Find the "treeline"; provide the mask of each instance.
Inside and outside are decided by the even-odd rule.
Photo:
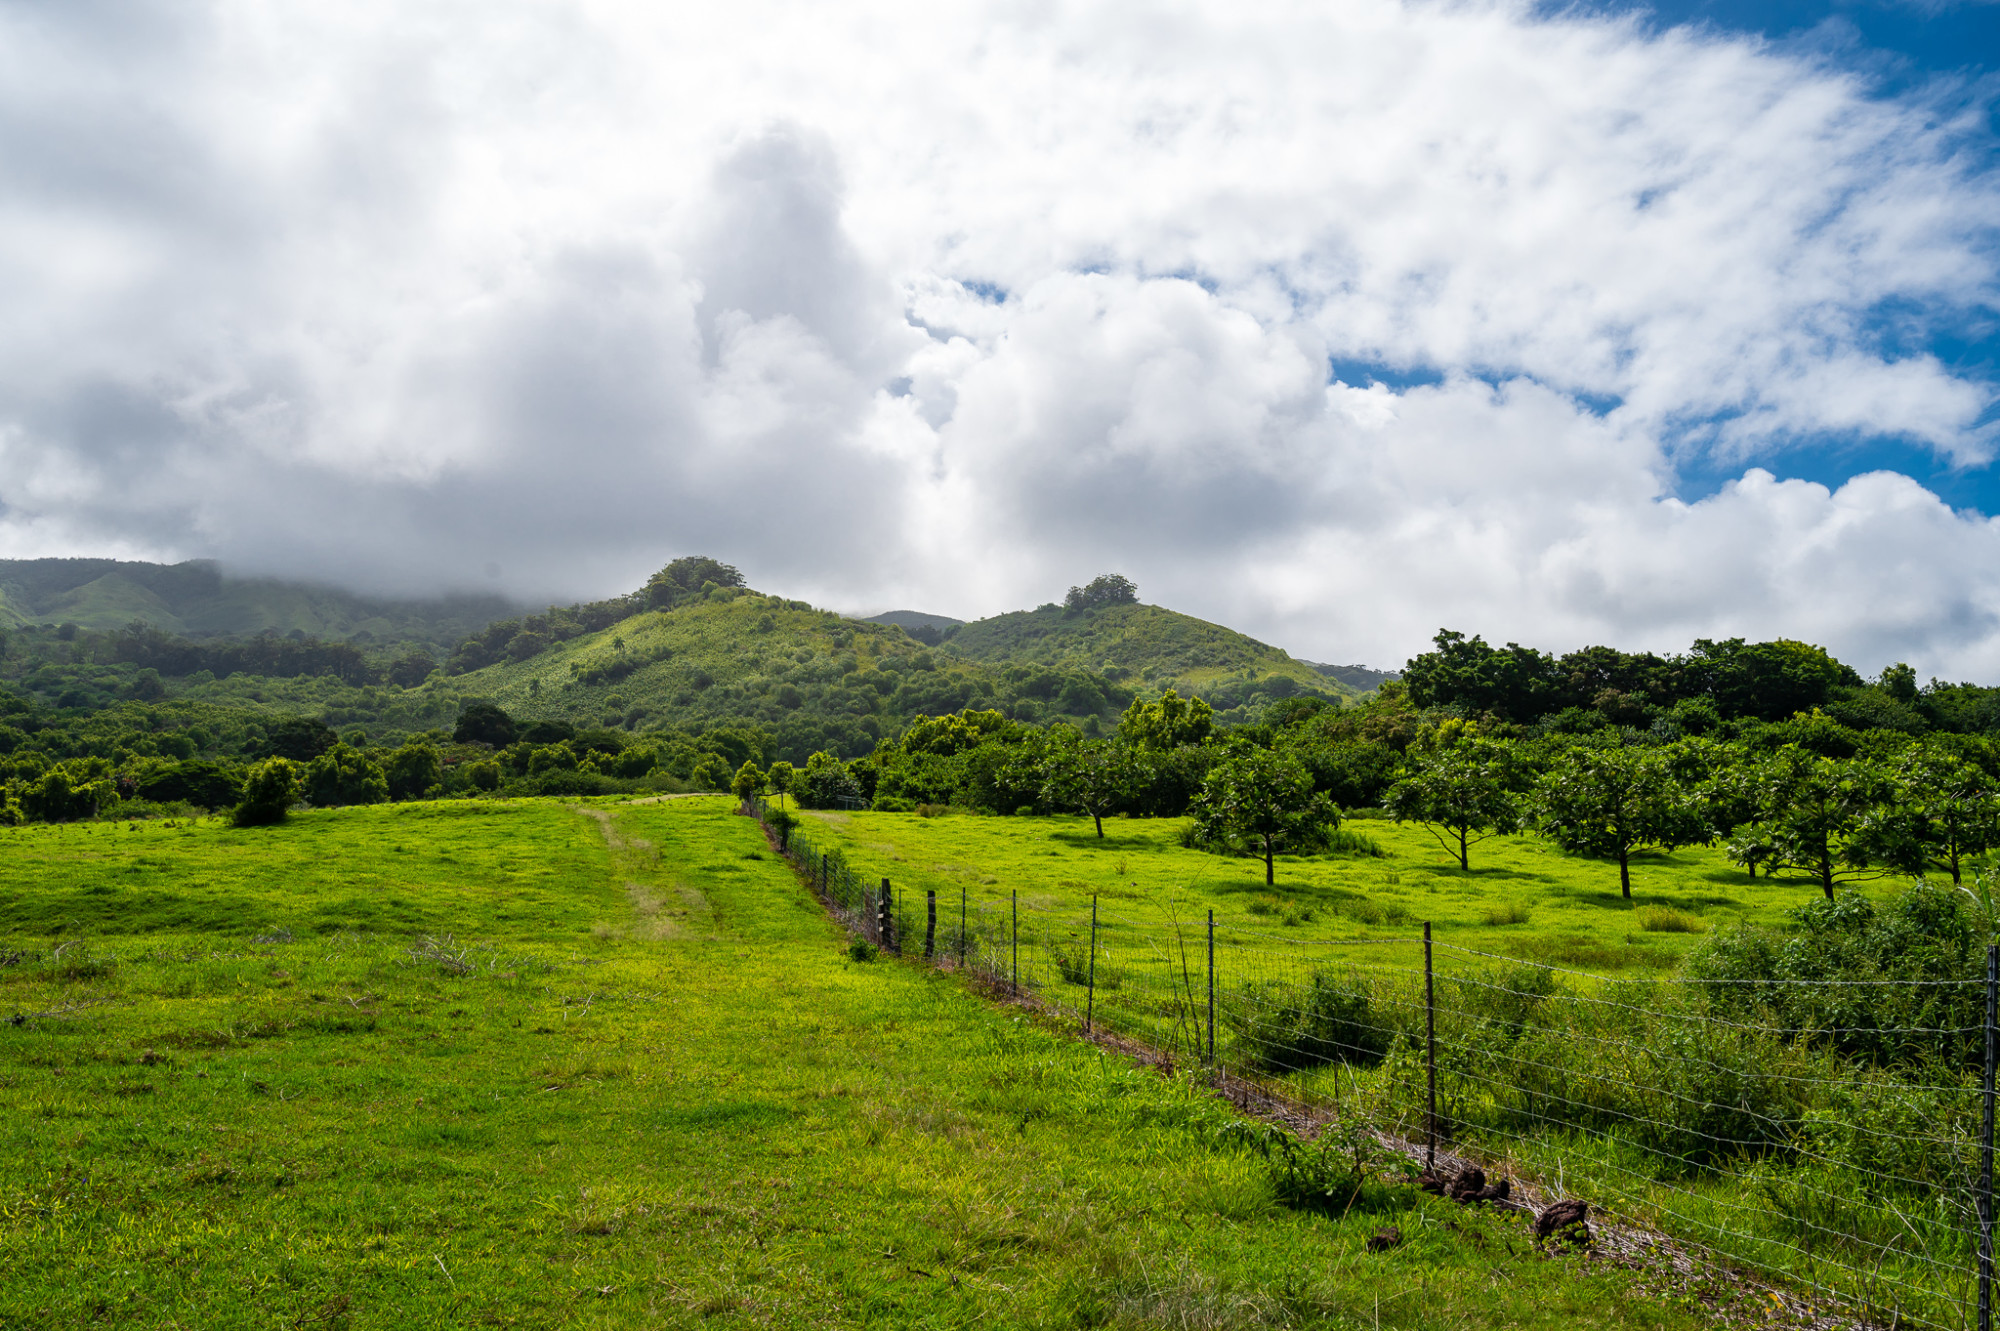
[[[450,656],[445,668],[453,675],[468,673],[500,662],[526,660],[554,645],[606,629],[634,615],[654,610],[666,610],[719,591],[745,587],[743,575],[734,567],[701,555],[678,558],[652,577],[644,587],[627,596],[563,608],[553,607],[541,614],[492,622],[483,631],[464,640]]]

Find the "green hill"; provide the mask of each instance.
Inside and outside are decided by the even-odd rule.
[[[819,748],[850,757],[871,751],[877,738],[897,733],[916,715],[936,715],[966,708],[996,708],[1019,720],[1042,721],[1064,716],[1091,733],[1110,728],[1132,692],[1082,668],[969,661],[927,649],[898,626],[855,620],[747,589],[724,589],[674,607],[635,614],[610,627],[546,647],[533,655],[452,676],[448,686],[461,696],[491,699],[518,717],[638,730],[754,725],[774,734],[780,754],[797,763]]]
[[[1129,687],[1170,688],[1202,696],[1221,709],[1255,704],[1258,700],[1308,694],[1332,697],[1352,696],[1357,690],[1280,650],[1224,627],[1156,606],[1130,603],[1080,610],[1048,605],[1036,610],[1013,612],[965,624],[952,633],[941,650],[961,659],[992,665],[1030,663],[1038,666],[1092,671]]]
[[[519,612],[519,607],[498,596],[460,596],[423,600],[369,598],[332,588],[271,579],[239,579],[226,576],[210,561],[192,561],[171,565],[103,559],[0,560],[0,628],[70,623],[86,629],[115,630],[137,621],[173,634],[195,637],[247,637],[266,632],[368,643],[421,642],[443,647],[457,642],[495,618]]]

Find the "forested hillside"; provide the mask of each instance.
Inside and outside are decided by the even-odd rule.
[[[62,624],[107,631],[138,623],[168,634],[201,638],[220,636],[248,637],[261,633],[335,638],[358,643],[455,643],[492,620],[519,611],[519,607],[498,596],[461,596],[422,600],[371,599],[333,588],[277,580],[227,578],[213,562],[192,561],[171,565],[101,559],[0,560],[0,627]]]
[[[1122,577],[1109,575],[1072,590],[1064,603],[999,615],[962,625],[943,636],[940,649],[961,659],[989,663],[1024,663],[1091,671],[1127,686],[1204,697],[1231,722],[1247,721],[1254,709],[1270,701],[1300,695],[1336,698],[1353,695],[1357,690],[1283,651],[1216,624],[1137,601],[1136,589]]]

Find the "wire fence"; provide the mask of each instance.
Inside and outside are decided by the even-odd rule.
[[[1101,905],[1010,893],[1005,904],[900,893],[889,880],[857,876],[843,855],[754,799],[749,806],[830,911],[869,946],[964,972],[992,989],[1075,1021],[1086,1034],[1141,1043],[1164,1061],[1204,1066],[1217,1083],[1291,1109],[1314,1124],[1358,1126],[1423,1167],[1420,1185],[1467,1203],[1535,1211],[1538,1235],[1759,1286],[1760,1297],[1820,1324],[1991,1329],[1993,1088],[2000,954],[1989,948],[1986,976],[1939,982],[1813,981],[1812,1004],[1780,982],[1730,983],[1673,977],[1626,980],[1529,962],[1431,939],[1314,940],[1218,924],[1212,916],[1135,921]]]

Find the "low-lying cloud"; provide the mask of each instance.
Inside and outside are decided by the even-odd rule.
[[[1852,73],[1740,40],[1484,4],[910,6],[750,4],[692,12],[605,3],[354,4],[316,13],[221,0],[204,7],[0,6],[0,554],[216,555],[241,568],[413,593],[482,585],[540,598],[622,591],[672,555],[699,550],[739,563],[757,584],[849,607],[907,605],[968,616],[1035,604],[1106,568],[1131,574],[1147,598],[1228,622],[1316,659],[1400,661],[1442,624],[1535,643],[1679,647],[1696,635],[1807,636],[1870,669],[1901,658],[1942,674],[2000,678],[2000,530],[1896,475],[1861,475],[1837,489],[1778,479],[1803,452],[1895,438],[1967,467],[1994,456],[1994,381],[1928,349],[1991,334],[2000,196],[1987,106],[1959,87],[1884,99]],[[1740,477],[1696,503],[1674,498],[1688,468]]]

